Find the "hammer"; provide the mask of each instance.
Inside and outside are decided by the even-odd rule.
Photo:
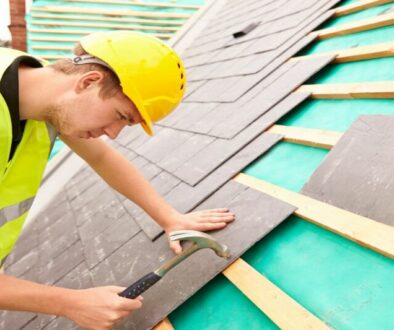
[[[150,273],[144,276],[119,294],[119,296],[127,298],[134,299],[149,288],[158,281],[171,269],[198,250],[206,248],[211,248],[219,257],[230,258],[230,253],[228,247],[219,243],[216,239],[209,235],[201,232],[189,230],[172,231],[169,235],[170,241],[185,240],[190,241],[193,243],[181,253],[166,262],[153,272]]]

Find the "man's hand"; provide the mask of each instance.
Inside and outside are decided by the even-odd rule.
[[[178,213],[172,220],[169,225],[164,228],[167,235],[172,231],[181,230],[186,230],[207,231],[221,229],[227,226],[231,222],[235,220],[235,215],[226,208],[222,208],[218,209],[214,209],[191,212],[192,213],[182,214]],[[170,248],[177,254],[181,253],[182,249],[179,241],[171,242],[170,240]]]
[[[118,296],[118,293],[124,290],[125,288],[114,286],[108,286],[79,290],[72,290],[68,292],[66,300],[69,302],[62,314],[65,317],[75,322],[84,329],[95,330],[109,330],[118,322],[130,314],[135,310],[141,308],[143,299],[141,296],[134,299],[129,299]]]

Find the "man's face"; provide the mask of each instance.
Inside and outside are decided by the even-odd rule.
[[[92,82],[86,84],[81,87],[67,93],[61,98],[51,113],[51,117],[48,121],[59,131],[60,135],[76,138],[76,137],[88,139],[106,135],[112,139],[115,139],[124,127],[141,123],[142,119],[135,105],[122,93],[117,93],[115,96],[104,99],[99,95],[100,87],[97,83]]]

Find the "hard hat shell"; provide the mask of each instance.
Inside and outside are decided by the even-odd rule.
[[[108,64],[119,78],[123,92],[136,106],[143,120],[142,126],[149,135],[153,135],[153,122],[157,122],[174,110],[181,100],[184,94],[186,82],[185,71],[181,60],[175,51],[159,39],[146,34],[129,31],[109,31],[93,33],[84,37],[80,40],[81,45],[87,53],[98,58]]]

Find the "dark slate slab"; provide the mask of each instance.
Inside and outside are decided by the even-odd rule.
[[[307,61],[307,63],[298,63],[292,67],[282,75],[278,76],[280,70],[276,70],[274,75],[268,76],[271,81],[275,75],[278,78],[267,86],[265,80],[257,86],[251,94],[255,96],[237,109],[235,104],[230,108],[231,114],[229,113],[225,120],[214,127],[211,133],[212,135],[227,138],[232,138],[244,130],[259,117],[276,104],[283,99],[312,76],[332,61],[333,56],[328,56],[315,61]]]
[[[194,186],[210,173],[247,144],[259,134],[265,130],[268,126],[272,125],[275,121],[268,122],[268,118],[274,119],[277,117],[265,117],[263,116],[256,120],[246,129],[240,133],[234,138],[232,140],[218,139],[213,142],[189,159],[181,164],[181,166],[174,171],[173,174],[185,182]],[[293,94],[288,98],[286,98],[276,106],[280,109],[274,109],[270,110],[284,114],[304,100],[305,100],[306,94],[300,96]],[[261,102],[260,108],[260,112],[263,113],[271,107],[275,101],[266,100],[265,102]]]
[[[392,201],[394,194],[394,177],[393,173],[394,165],[393,151],[394,147],[394,115],[379,115],[377,116],[361,116],[351,127],[334,147],[312,176],[303,189],[303,193],[314,198],[383,223],[394,226],[394,205]]]
[[[37,317],[36,315],[32,313],[28,313],[24,312],[25,313],[10,311],[0,311],[0,329],[21,329],[27,324]]]
[[[195,187],[182,183],[177,186],[169,194],[165,196],[169,203],[175,206],[180,212],[187,212],[191,210],[204,200],[232,177],[238,173],[251,162],[268,150],[281,139],[281,135],[271,134],[262,134],[255,139],[239,152],[228,160],[215,171],[206,177]]]
[[[104,259],[109,257],[114,251],[131,239],[141,230],[135,221],[126,213],[114,221],[112,221],[109,227],[98,235],[93,236],[92,239],[84,241],[83,250],[86,262],[90,270],[91,269]]]
[[[192,134],[187,132],[172,130],[173,129],[162,128],[159,133],[155,137],[151,139],[145,144],[141,146],[135,150],[140,155],[154,163],[156,163],[165,157],[185,141],[190,138]]]
[[[210,136],[197,134],[193,134],[193,135],[175,150],[174,150],[158,163],[158,165],[170,173],[173,173],[179,168],[187,161],[192,158],[192,157],[206,148],[216,140],[215,138]]]
[[[280,140],[281,136],[274,134],[263,134],[252,142],[215,171],[208,176],[195,187],[190,186],[183,182],[176,185],[169,193],[164,196],[168,203],[174,206],[178,211],[186,213],[190,211],[229,180],[233,176],[238,173],[251,162],[257,158]],[[137,219],[148,237],[154,240],[163,232],[162,228],[155,223],[149,216],[141,212]]]
[[[234,260],[280,223],[294,211],[294,207],[232,181],[228,183],[206,201],[200,208],[212,207],[220,204],[229,208],[237,214],[237,220],[226,229],[213,234],[218,239],[229,246],[232,252],[232,257],[229,261],[218,257],[211,251],[206,250],[200,251],[182,263],[144,294],[144,307],[116,328],[119,329],[149,329],[161,320],[184,301],[215,276]],[[128,285],[146,273],[155,269],[173,255],[169,250],[166,236],[162,236],[153,243],[144,235],[139,234],[134,239],[126,244],[92,271],[93,279],[95,285],[119,284]]]
[[[43,283],[52,285],[57,282],[65,276],[75,268],[81,263],[84,262],[84,258],[81,253],[82,249],[82,244],[78,241],[69,248],[65,250],[58,256],[56,260],[62,262],[56,262],[52,259],[50,263],[41,261],[41,259],[37,265],[39,268],[39,272],[40,282]]]

